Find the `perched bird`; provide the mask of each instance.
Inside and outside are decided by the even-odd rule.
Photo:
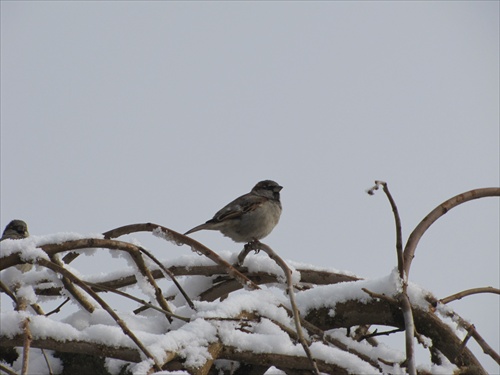
[[[205,223],[197,226],[186,232],[185,235],[201,230],[218,230],[225,236],[231,238],[234,242],[247,243],[261,239],[269,235],[278,222],[282,211],[280,199],[280,192],[283,187],[271,180],[266,180],[258,182],[250,192],[237,198],[228,204],[216,213],[213,218],[209,220]]]
[[[24,221],[20,220],[12,220],[6,227],[0,239],[0,241],[7,239],[20,239],[27,238],[29,235],[27,225]]]
[[[4,231],[0,240],[1,241],[8,239],[13,239],[13,240],[26,238],[30,236],[28,230],[27,225],[24,221],[20,220],[12,220],[6,227]],[[27,263],[21,264],[14,266],[19,270],[24,273],[32,269],[32,265]]]

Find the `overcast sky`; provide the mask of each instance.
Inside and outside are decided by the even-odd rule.
[[[405,238],[425,215],[444,200],[470,189],[500,185],[499,125],[499,1],[392,2],[137,2],[1,1],[1,227],[13,219],[24,219],[34,235],[62,232],[97,233],[130,223],[154,222],[182,232],[209,219],[223,205],[251,189],[258,180],[273,179],[285,187],[282,191],[283,215],[274,232],[264,241],[286,259],[353,272],[365,278],[387,275],[396,264],[394,224],[391,209],[382,192],[371,198],[365,192],[377,178],[387,181],[400,210]],[[464,204],[440,219],[426,234],[417,249],[410,280],[434,292],[438,299],[470,287],[499,286],[499,199],[489,198]],[[499,297],[483,294],[450,304],[499,351]],[[215,232],[199,232],[191,235],[213,249],[241,250],[241,246]],[[149,249],[165,258],[188,252],[187,248],[172,248],[169,255],[153,241]],[[479,357],[490,371],[498,371],[498,366],[485,357]]]

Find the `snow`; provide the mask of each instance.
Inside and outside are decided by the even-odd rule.
[[[47,254],[42,250],[38,247],[40,246],[38,242],[35,238],[29,237],[28,238],[19,240],[15,240],[7,239],[0,242],[0,253],[3,257],[18,253],[21,259],[30,262],[35,260],[39,257],[45,259],[49,259]]]
[[[46,363],[46,360],[41,350],[35,349],[30,351],[28,366],[30,370],[29,374],[34,374],[32,369],[36,369],[36,375],[49,375],[50,373]],[[50,350],[45,350],[46,355],[53,373],[58,374],[63,371],[63,366],[62,361],[58,358],[56,358],[52,355],[54,352]],[[17,359],[12,365],[13,370],[20,374],[22,369],[22,362],[23,358],[22,353],[22,349],[16,348],[19,355]]]
[[[250,272],[261,272],[278,276],[278,282],[261,286],[260,290],[237,290],[221,300],[207,301],[196,300],[197,296],[212,285],[214,276],[191,276],[178,278],[185,291],[193,297],[194,311],[186,304],[184,298],[168,278],[162,279],[167,296],[173,297],[168,303],[176,314],[189,318],[189,323],[176,319],[170,324],[163,314],[151,309],[135,315],[128,304],[121,302],[116,311],[127,326],[149,350],[158,362],[163,363],[173,352],[183,360],[187,367],[199,367],[212,357],[207,349],[210,344],[218,342],[235,350],[257,353],[270,353],[293,356],[305,356],[303,347],[289,336],[282,327],[295,331],[293,319],[284,307],[290,304],[286,289],[283,270],[262,251],[258,254],[249,254],[244,263]],[[2,304],[0,326],[1,334],[9,338],[23,334],[22,323],[28,317],[31,333],[35,339],[51,338],[60,341],[83,341],[116,347],[137,348],[133,341],[127,336],[108,313],[95,303],[96,309],[92,314],[80,308],[65,316],[39,316],[27,311],[13,311],[12,304]],[[362,289],[393,298],[402,291],[402,284],[396,269],[387,275],[378,278],[318,286],[296,292],[296,301],[303,317],[312,309],[327,308],[334,317],[336,304],[352,300],[368,303],[373,298]],[[3,282],[14,287],[15,293],[32,303],[41,303],[52,297],[37,296],[34,288],[62,286],[59,276],[39,265],[24,274],[14,267],[2,271],[0,275]],[[357,342],[348,337],[346,329],[334,329],[327,334],[376,362],[381,358],[395,365],[380,364],[386,373],[403,374],[404,370],[399,367],[405,356],[403,352],[382,344],[374,347],[365,341]],[[19,253],[23,259],[35,262],[38,257],[47,259],[47,255],[38,247],[42,245],[90,237],[73,233],[60,233],[41,237],[34,236],[21,240],[6,240],[1,243],[1,256]],[[141,274],[130,256],[126,252],[111,251],[112,255],[126,259],[128,264],[120,269],[92,275],[80,275],[77,269],[66,265],[67,269],[83,279],[94,283],[113,280],[132,275],[136,275],[137,281],[134,292],[142,293],[142,298],[155,303],[154,289]],[[310,348],[315,358],[344,368],[354,374],[372,374],[381,372],[359,357],[319,341],[313,341]],[[192,267],[215,264],[209,259],[194,252],[161,261],[166,266]],[[424,309],[429,308],[425,298],[430,293],[410,282],[408,293],[413,304]],[[437,374],[450,373],[456,368],[443,357],[443,365],[421,365],[421,369]],[[154,363],[141,352],[142,362],[129,364],[133,374],[145,374]],[[300,282],[300,274],[296,268],[338,272],[331,269],[289,262],[294,283]],[[106,359],[107,369],[114,374],[129,363],[118,359]],[[46,365],[36,353],[31,359],[30,368],[46,374]],[[440,307],[440,316],[458,333],[457,324],[446,316],[452,311],[447,307]],[[218,255],[233,265],[236,261],[237,253],[222,251]],[[48,355],[57,374],[61,367],[60,361]],[[186,374],[182,372],[162,371],[157,374]],[[83,250],[87,255],[103,253]],[[218,361],[220,366],[230,366],[228,362]],[[20,369],[19,359],[12,367]],[[91,238],[102,238],[94,233]],[[148,263],[153,270],[158,266]],[[261,319],[250,319],[257,315]],[[274,368],[273,373],[281,373]]]
[[[322,308],[330,308],[330,315],[334,316],[336,304],[345,302],[354,299],[363,303],[369,303],[373,298],[367,293],[362,290],[363,288],[375,293],[385,295],[389,297],[396,295],[401,290],[401,286],[397,269],[390,274],[377,279],[367,280],[362,280],[329,285],[321,285],[311,289],[296,293],[296,300],[302,314],[306,315],[310,310]]]

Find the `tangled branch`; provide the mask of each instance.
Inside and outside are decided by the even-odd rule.
[[[427,348],[434,366],[447,366],[446,371],[466,371],[476,374],[487,373],[468,347],[469,338],[474,338],[488,355],[500,364],[500,357],[484,340],[474,326],[443,304],[477,293],[499,293],[498,288],[474,288],[439,300],[427,292],[417,301],[411,300],[421,292],[411,289],[407,281],[409,266],[419,239],[428,227],[448,210],[468,200],[500,194],[498,188],[478,189],[450,199],[429,214],[412,233],[403,251],[400,219],[396,204],[384,182],[378,181],[371,192],[382,187],[393,209],[396,231],[397,274],[386,276],[392,283],[367,280],[337,272],[297,266],[292,280],[292,271],[285,261],[268,246],[259,242],[247,247],[237,258],[231,254],[221,255],[192,239],[163,226],[151,223],[127,225],[105,232],[102,238],[79,238],[38,245],[45,255],[27,254],[29,247],[17,246],[0,257],[1,282],[0,291],[14,301],[16,310],[2,316],[0,346],[24,348],[21,372],[27,373],[34,347],[130,362],[127,369],[132,373],[154,373],[160,370],[185,370],[194,375],[205,375],[217,372],[226,374],[265,373],[272,365],[288,373],[312,372],[336,374],[359,373],[398,373],[405,365],[409,374],[416,373],[416,362],[413,352],[413,335]],[[78,277],[66,266],[88,248],[124,251],[131,256],[133,266],[114,277]],[[148,232],[177,246],[186,245],[195,253],[172,261],[158,259],[152,251],[116,238],[140,232]],[[405,356],[379,347],[377,339],[402,330],[406,333],[407,350]],[[80,309],[78,319],[86,316],[88,328],[79,333],[67,330],[73,316],[59,321],[58,315],[68,307],[68,300]],[[141,306],[129,311],[112,309],[105,299],[106,293],[114,293]],[[62,299],[59,306],[45,314],[41,307],[46,297]],[[25,272],[43,276],[26,278],[16,266],[27,263],[37,265]],[[91,337],[88,332],[109,328],[113,343],[103,336]],[[256,255],[251,262],[244,260],[252,250],[265,252],[269,258]],[[65,333],[63,338],[54,331],[48,333],[42,328],[49,323]],[[0,369],[8,374],[16,372],[3,363]],[[135,288],[133,293],[122,289],[146,284],[149,288]],[[372,325],[384,326],[388,329],[370,332]],[[170,286],[166,294],[160,287],[160,282]],[[464,340],[459,332],[463,327],[468,332]],[[105,323],[100,314],[105,314],[110,321]],[[449,326],[450,316],[457,328]],[[442,364],[443,355],[451,365]],[[2,248],[11,246],[2,240]],[[348,332],[357,327],[354,336]],[[270,266],[269,257],[277,264]],[[282,279],[282,271],[287,279],[285,284]]]

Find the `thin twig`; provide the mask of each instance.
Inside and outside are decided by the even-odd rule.
[[[190,298],[177,280],[174,274],[169,270],[151,253],[145,249],[141,247],[141,251],[145,254],[159,266],[161,270],[162,270],[169,276],[181,293],[190,307],[190,308],[194,310],[195,306]],[[107,239],[115,238],[119,235],[113,235],[113,230],[107,232],[103,234]]]
[[[472,324],[469,328],[466,336],[463,340],[458,350],[457,356],[456,356],[455,360],[461,355],[467,344],[467,343],[471,337],[472,337],[475,330],[475,326]]]
[[[369,194],[373,195],[374,190],[377,190],[380,184],[390,203],[394,217],[396,229],[396,246],[399,276],[402,284],[402,291],[399,296],[405,324],[406,361],[407,363],[409,375],[416,375],[417,373],[414,349],[414,336],[415,328],[411,304],[407,292],[408,281],[405,272],[402,241],[402,233],[401,222],[397,206],[389,190],[386,182],[380,181],[375,181],[375,185],[372,189],[368,190]]]
[[[254,241],[246,245],[245,246],[254,250],[262,250],[266,252],[270,258],[276,262],[281,267],[285,274],[287,282],[287,287],[295,325],[298,338],[314,370],[315,374],[319,374],[319,370],[315,358],[313,357],[308,344],[304,337],[301,322],[300,315],[295,299],[295,293],[293,287],[292,272],[284,260],[275,253],[269,246],[258,241]]]
[[[85,283],[65,268],[58,265],[45,259],[39,258],[37,262],[40,265],[48,268],[55,272],[59,273],[70,280],[81,288],[99,303],[99,304],[117,323],[125,334],[132,339],[132,340],[146,356],[154,361],[154,363],[158,370],[161,370],[161,366],[156,359],[135,335],[128,327],[125,322],[121,319],[107,303]]]
[[[244,246],[244,247],[240,253],[238,254],[236,266],[242,266],[248,254],[252,251],[250,247],[248,246]]]
[[[378,330],[376,330],[372,333],[361,336],[361,340],[363,340],[379,336],[388,336],[394,333],[396,333],[404,331],[404,329],[400,328],[399,328],[392,330],[388,331],[378,332]]]
[[[47,317],[53,314],[60,312],[60,310],[66,303],[70,301],[70,299],[68,296],[62,303],[53,310],[46,314],[44,315]]]
[[[53,375],[53,372],[51,367],[50,362],[44,349],[42,348],[40,349],[45,360],[49,373],[49,375]]]
[[[190,298],[177,280],[174,274],[159,261],[155,256],[145,249],[141,247],[141,251],[145,254],[154,262],[159,266],[162,271],[166,273],[176,286],[179,290],[188,304],[191,309],[195,310],[195,308],[194,304]]]
[[[375,299],[380,299],[385,301],[391,304],[397,305],[398,301],[394,298],[386,295],[373,292],[365,288],[361,288],[362,292],[363,291]]]
[[[415,228],[408,238],[404,251],[404,263],[406,276],[408,277],[412,260],[413,260],[416,248],[421,238],[428,228],[442,216],[455,207],[463,203],[476,199],[487,197],[500,196],[500,187],[493,187],[489,188],[482,188],[468,191],[453,197],[442,203],[429,213]]]
[[[93,283],[87,282],[90,287],[103,290],[107,292],[115,293],[124,297],[132,300],[162,313],[186,322],[190,322],[190,318],[185,317],[177,315],[171,312],[160,308],[134,296],[119,290],[111,288],[101,285]]]
[[[8,375],[19,375],[16,372],[5,366],[1,363],[0,364],[0,370],[4,372]]]
[[[69,279],[63,276],[62,278],[62,282],[65,288],[83,308],[89,313],[93,313],[96,307],[89,301],[87,299],[76,287]],[[63,264],[59,258],[57,254],[55,254],[50,256],[51,261],[61,267],[63,267]]]
[[[396,245],[398,265],[398,271],[401,279],[404,279],[403,255],[402,240],[401,221],[396,204],[389,190],[386,182],[377,180],[375,182],[375,186],[368,190],[367,191],[368,194],[373,195],[375,190],[378,190],[378,186],[382,186],[383,190],[387,197],[393,211],[396,228]]]
[[[141,273],[148,281],[153,288],[154,289],[156,298],[159,304],[164,310],[171,311],[162,294],[161,290],[156,283],[148,268],[146,266],[142,257],[141,252],[142,248],[126,242],[107,239],[88,238],[86,239],[74,240],[56,244],[47,244],[40,247],[50,256],[63,251],[73,250],[87,248],[105,248],[113,250],[120,250],[125,251],[132,257]],[[166,317],[170,322],[170,316]]]
[[[22,371],[22,375],[24,375],[28,374],[29,360],[29,355],[32,338],[32,337],[29,325],[30,320],[27,316],[23,321],[22,326],[24,339],[23,346],[23,350]]]
[[[155,295],[156,299],[162,309],[172,313],[172,312],[165,299],[161,290],[158,286],[149,269],[146,265],[142,256],[140,252],[133,251],[128,253],[132,257],[141,273],[148,281],[150,285],[154,287]],[[171,316],[168,313],[166,316],[170,323],[172,322]]]
[[[446,316],[456,321],[459,326],[462,327],[469,332],[472,332],[472,336],[476,341],[486,355],[488,355],[500,366],[500,356],[484,339],[478,332],[475,327],[472,330],[471,328],[473,325],[464,319],[454,312],[447,312]]]
[[[6,284],[2,283],[4,282],[0,280],[0,289],[8,295],[13,301],[17,306],[18,300],[17,302],[17,298],[15,295]]]
[[[500,289],[495,288],[491,287],[480,287],[478,288],[474,288],[462,291],[458,293],[451,295],[440,300],[441,303],[446,304],[453,301],[458,300],[466,296],[483,293],[489,293],[500,294]]]
[[[245,287],[253,290],[260,289],[258,285],[254,283],[216,253],[197,241],[191,238],[163,226],[152,223],[142,223],[138,224],[133,224],[113,229],[103,234],[105,238],[115,238],[127,234],[143,231],[153,232],[153,234],[179,246],[184,245],[184,244],[190,247],[192,251],[205,256],[224,268],[229,275],[237,280]]]

